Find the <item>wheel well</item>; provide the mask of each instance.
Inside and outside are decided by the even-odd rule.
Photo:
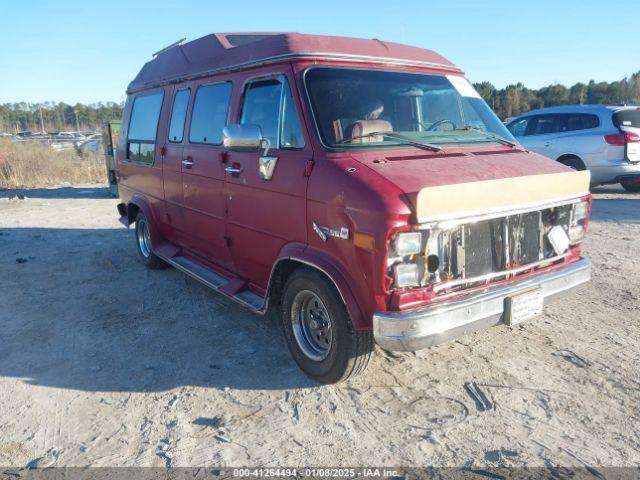
[[[337,294],[341,297],[342,296],[334,280],[326,273],[319,268],[311,264],[301,261],[293,259],[283,259],[278,262],[272,275],[272,276],[269,288],[269,307],[278,307],[281,299],[286,281],[293,272],[300,268],[306,268],[314,270],[327,279],[330,284],[335,288]]]
[[[575,163],[579,167],[578,170],[586,170],[586,167],[584,163],[578,156],[571,154],[567,154],[560,156],[557,160],[558,162],[568,166],[570,166],[570,163]]]
[[[140,209],[137,205],[133,203],[129,203],[127,206],[127,216],[129,223],[130,224],[134,223],[137,215]]]

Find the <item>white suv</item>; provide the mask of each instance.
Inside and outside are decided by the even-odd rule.
[[[528,112],[515,118],[508,123],[507,127],[523,146],[528,149],[546,156],[578,170],[590,169],[592,186],[619,183],[628,191],[640,192],[640,106],[573,105],[545,108]]]

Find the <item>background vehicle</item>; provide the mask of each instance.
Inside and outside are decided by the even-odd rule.
[[[625,189],[635,192],[640,191],[640,106],[569,105],[541,109],[528,112],[510,121],[506,126],[524,147],[578,170],[591,170],[591,182],[593,186],[604,184],[621,183]]]
[[[277,311],[291,355],[306,373],[322,382],[337,382],[365,369],[375,342],[390,350],[418,350],[500,322],[516,323],[539,313],[546,302],[590,279],[590,262],[580,257],[580,244],[586,230],[589,209],[588,172],[579,172],[522,149],[457,67],[432,51],[381,41],[294,34],[226,34],[212,35],[164,50],[144,66],[129,87],[116,153],[121,222],[136,225],[136,243],[142,261],[151,269],[171,265],[258,313]]]

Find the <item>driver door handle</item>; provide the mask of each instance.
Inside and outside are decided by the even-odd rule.
[[[226,166],[225,168],[225,172],[228,174],[233,175],[237,175],[241,173],[243,169],[240,167],[230,166]]]

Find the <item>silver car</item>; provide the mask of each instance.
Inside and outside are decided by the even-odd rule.
[[[545,108],[528,112],[515,118],[508,123],[507,127],[524,147],[578,170],[590,169],[592,186],[619,183],[628,191],[640,192],[640,106],[573,105]]]

